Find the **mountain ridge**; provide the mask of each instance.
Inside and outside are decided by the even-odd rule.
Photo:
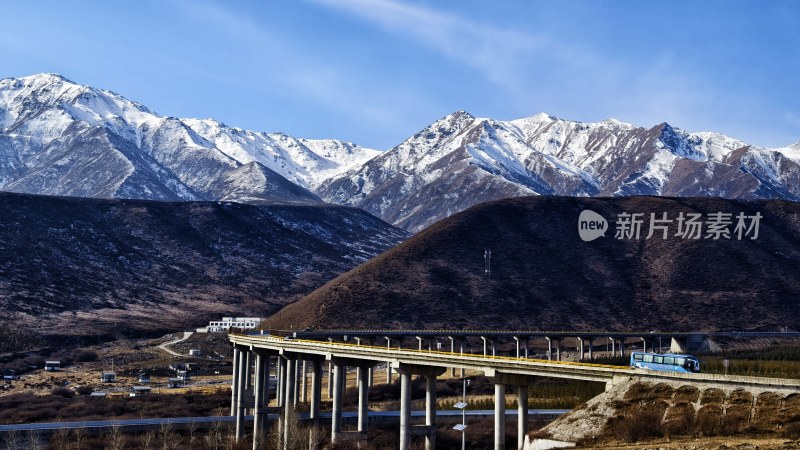
[[[452,214],[484,201],[529,195],[608,196],[651,195],[800,200],[800,143],[778,148],[760,148],[715,132],[689,133],[665,122],[648,128],[611,119],[590,123],[567,120],[545,113],[508,121],[476,117],[463,110],[446,115],[389,150],[379,151],[342,141],[295,138],[286,134],[249,131],[211,119],[179,119],[158,114],[111,91],[78,85],[59,75],[46,74],[0,80],[0,190],[38,194],[165,200],[189,200],[330,202],[360,208],[414,233]]]
[[[59,75],[45,74],[0,80],[0,190],[37,194],[116,198],[135,198],[161,200],[243,200],[250,197],[305,202],[320,202],[319,198],[308,189],[317,173],[331,175],[372,155],[375,151],[340,141],[328,140],[298,140],[279,133],[271,135],[232,128],[214,120],[182,119],[159,115],[141,104],[127,99],[113,92],[76,84]],[[240,167],[251,163],[262,166],[260,178],[246,177],[236,180]],[[237,184],[239,196],[218,197],[224,184]],[[309,146],[325,152],[325,157],[314,153]],[[129,177],[134,177],[132,182],[125,183]]]
[[[553,330],[684,331],[742,330],[779,326],[800,327],[800,277],[796,269],[800,259],[800,203],[777,200],[731,200],[716,198],[614,197],[607,198],[531,196],[482,203],[438,222],[384,253],[343,274],[268,319],[267,326],[274,329],[333,328],[413,329],[424,328]],[[701,214],[706,223],[719,212],[733,215],[761,216],[756,237],[754,228],[739,239],[732,222],[729,237],[712,238],[705,223],[700,240],[676,234],[680,214]],[[586,242],[578,235],[579,215],[588,209],[610,221],[605,237]],[[616,238],[621,213],[643,213],[644,223],[639,238]],[[671,218],[668,238],[663,240],[658,230],[653,238],[647,238],[650,213]],[[484,250],[491,250],[491,276],[484,275]]]
[[[189,326],[216,315],[269,314],[334,277],[405,239],[408,234],[358,209],[335,205],[283,203],[244,204],[232,202],[166,202],[142,200],[92,199],[0,193],[0,211],[5,219],[0,224],[0,323],[33,327],[41,334],[92,334],[94,321],[125,323],[125,329],[147,332],[173,330],[176,325]]]

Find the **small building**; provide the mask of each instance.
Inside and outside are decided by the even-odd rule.
[[[190,365],[187,363],[174,363],[169,365],[169,369],[176,371],[183,371],[190,370]]]
[[[146,373],[140,373],[138,377],[138,382],[141,383],[150,383],[151,381],[150,375]]]
[[[133,386],[130,391],[129,396],[131,397],[135,397],[145,395],[150,393],[151,391],[151,387],[149,386]]]
[[[169,389],[170,388],[177,388],[182,387],[185,385],[184,381],[178,378],[168,378],[167,384]]]
[[[101,375],[101,382],[108,383],[112,383],[116,381],[116,373],[114,372],[102,372]]]
[[[258,317],[223,317],[221,321],[211,321],[208,326],[205,327],[205,332],[212,333],[226,332],[231,328],[237,328],[245,330],[253,330],[261,323],[262,319]],[[203,330],[202,328],[197,331]]]
[[[189,356],[196,357],[200,357],[202,353],[200,349],[190,349],[189,352]]]
[[[60,370],[60,361],[45,361],[44,370],[47,371],[56,371]]]
[[[5,369],[3,373],[3,379],[8,380],[13,380],[17,378],[16,375],[16,371],[12,369]]]
[[[92,398],[106,398],[107,394],[107,392],[99,391],[95,391],[88,395]]]

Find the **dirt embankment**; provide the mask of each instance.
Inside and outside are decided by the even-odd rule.
[[[632,379],[615,385],[605,392],[552,423],[537,433],[537,437],[573,442],[587,447],[623,445],[638,443],[649,443],[688,439],[692,440],[729,437],[740,439],[800,439],[800,394],[786,391],[766,391],[762,389],[722,389],[710,386],[689,385],[676,382],[649,383]]]

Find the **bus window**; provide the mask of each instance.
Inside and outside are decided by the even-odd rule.
[[[676,365],[684,367],[686,364],[686,359],[684,358],[675,358],[675,363]]]
[[[643,359],[643,355],[641,354],[634,354],[633,358],[635,362],[636,361],[642,361]]]
[[[653,355],[652,355],[647,354],[643,355],[643,361],[649,363],[653,362]]]
[[[654,356],[653,361],[654,363],[658,363],[659,364],[663,363],[663,357],[661,356]]]
[[[673,365],[674,363],[674,357],[664,357],[664,364]]]

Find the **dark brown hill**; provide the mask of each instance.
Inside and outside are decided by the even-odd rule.
[[[0,193],[0,327],[14,325],[44,333],[88,335],[121,330],[174,330],[222,315],[266,315],[320,286],[332,278],[405,239],[408,234],[358,209],[320,204],[272,204],[254,205],[220,202],[189,202],[167,203],[136,200],[107,200],[51,197]]]
[[[607,198],[527,197],[484,203],[439,222],[395,248],[338,277],[270,319],[271,327],[360,327],[421,328],[446,327],[562,330],[566,329],[677,330],[751,329],[772,325],[800,328],[800,204],[783,201],[739,201],[710,198],[671,198],[649,197]],[[706,223],[708,213],[761,214],[758,239],[683,239],[676,236],[677,222],[670,224],[668,240],[647,237],[651,212],[660,217],[664,211],[674,221],[682,213],[701,212]],[[590,209],[610,220],[606,236],[586,243],[578,235],[578,216],[583,209]],[[613,238],[619,213],[646,213],[640,240],[622,240]],[[492,250],[491,277],[484,278],[484,248]],[[702,231],[704,238],[709,227],[705,223]]]

